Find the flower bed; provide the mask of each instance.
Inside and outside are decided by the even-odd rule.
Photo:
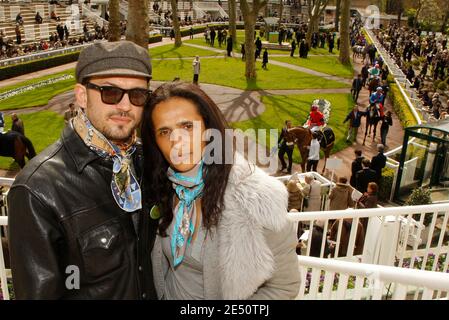
[[[52,78],[32,84],[4,92],[0,94],[0,101],[10,98],[14,96],[18,95],[46,86],[62,81],[70,79],[71,79],[75,78],[71,75],[66,74],[58,77]]]

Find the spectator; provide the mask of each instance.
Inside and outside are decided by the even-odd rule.
[[[16,42],[19,46],[21,43],[21,32],[19,24],[16,24],[15,30],[16,36]]]
[[[362,84],[364,87],[367,83],[367,80],[369,76],[369,65],[367,62],[362,69],[361,71],[362,77]]]
[[[23,135],[25,135],[24,130],[24,126],[23,121],[19,118],[18,117],[16,113],[14,113],[11,115],[12,121],[12,125],[11,130],[14,131],[21,133]]]
[[[350,180],[350,185],[355,188],[356,186],[356,176],[358,171],[362,170],[362,162],[364,158],[362,155],[362,151],[359,149],[358,149],[354,152],[356,157],[353,161],[351,165],[351,172],[352,172]]]
[[[339,181],[336,185],[331,191],[329,196],[330,202],[330,210],[345,210],[350,207],[353,207],[355,203],[352,198],[352,194],[353,190],[351,186],[347,184],[348,180],[346,177],[339,177]]]
[[[359,170],[356,175],[356,188],[359,192],[363,193],[367,192],[367,187],[370,182],[375,182],[376,180],[376,172],[370,168],[371,162],[367,159],[363,159],[362,162],[362,170]]]
[[[340,242],[338,252],[338,257],[344,257],[348,256],[349,242],[353,221],[352,217],[343,219],[343,223],[341,231]],[[365,230],[362,223],[359,220],[358,224],[356,236],[353,253],[350,253],[349,256],[355,255],[359,255],[363,254],[364,241],[365,237]],[[340,220],[336,220],[332,225],[330,229],[330,233],[329,240],[336,242],[338,235],[338,230],[340,226]],[[337,254],[335,248],[336,244],[331,244],[330,249],[333,258]]]
[[[38,24],[42,24],[43,20],[43,19],[38,11],[35,16],[35,22]]]
[[[301,210],[302,199],[303,199],[301,192],[298,186],[298,181],[294,180],[290,180],[287,184],[287,188],[289,196],[288,197],[288,209],[289,211],[293,209],[297,210],[297,211]]]
[[[321,211],[321,183],[314,178],[313,174],[309,173],[305,177],[305,186],[299,186],[303,197],[307,199],[304,204],[304,211]]]
[[[244,61],[246,56],[245,45],[243,42],[241,45],[241,56],[243,61]]]
[[[200,72],[200,63],[199,56],[197,55],[194,60],[192,64],[193,68],[193,75],[194,73],[193,79],[193,83],[197,85],[198,85],[199,76]]]
[[[370,182],[367,187],[367,190],[357,202],[356,207],[359,208],[377,208],[378,202],[378,195],[377,197],[378,189],[378,185],[374,182]],[[365,230],[367,230],[369,218],[363,218],[359,220],[362,222],[362,223]]]
[[[291,45],[291,49],[290,56],[293,57],[296,49],[296,45],[297,47],[295,40],[292,40]]]
[[[266,70],[267,69],[268,57],[268,52],[266,48],[265,49],[263,55],[262,68]]]
[[[384,154],[384,145],[378,143],[377,148],[378,154],[376,155],[372,158],[370,168],[376,172],[376,178],[375,182],[379,185],[382,177],[382,169],[386,166],[386,162],[387,158]]]
[[[50,18],[57,21],[60,21],[60,17],[58,16],[57,15],[55,11],[51,11],[51,15]]]
[[[312,171],[317,171],[317,167],[320,157],[320,144],[318,141],[318,133],[314,132],[312,134],[312,138],[311,143],[309,147],[309,153],[307,161],[307,165],[306,170],[307,172]]]
[[[16,20],[16,24],[23,25],[24,23],[23,16],[22,18],[21,12],[19,12],[16,17],[15,22]]]
[[[227,40],[227,56],[231,57],[231,55],[233,48],[233,43],[232,38],[230,35]]]

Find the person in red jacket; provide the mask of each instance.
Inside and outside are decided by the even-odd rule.
[[[308,123],[309,127],[312,131],[316,131],[320,129],[325,124],[324,121],[324,117],[323,113],[319,111],[319,107],[316,105],[312,105]]]

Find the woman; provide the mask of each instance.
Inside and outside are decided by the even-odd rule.
[[[321,211],[321,183],[314,178],[313,174],[309,173],[304,178],[306,183],[304,187],[301,187],[301,192],[303,196],[308,199],[304,205],[304,211]]]
[[[340,177],[338,182],[335,187],[331,191],[329,196],[330,202],[330,206],[329,210],[345,210],[349,207],[354,207],[354,202],[352,198],[352,194],[353,190],[350,185],[347,184],[348,179],[345,177]]]
[[[231,153],[232,165],[213,160],[221,155],[224,160],[227,153],[225,135],[226,123],[216,104],[197,86],[179,82],[162,85],[155,91],[145,109],[142,130],[142,138],[146,160],[146,178],[148,182],[148,193],[158,205],[161,215],[158,235],[155,241],[152,257],[153,268],[156,290],[160,299],[294,299],[299,291],[300,276],[295,252],[296,242],[295,225],[287,219],[287,190],[281,182],[268,176],[258,168],[250,166],[240,155]],[[197,137],[211,136],[213,132],[221,134],[221,140],[215,136],[211,143]],[[217,147],[211,152],[209,147],[215,143]],[[153,217],[157,217],[157,210],[153,207]],[[173,135],[179,135],[173,142]]]

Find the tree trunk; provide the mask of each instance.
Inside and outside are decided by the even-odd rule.
[[[403,0],[398,0],[397,8],[398,18],[397,23],[400,28],[401,25],[401,21],[403,10]]]
[[[121,37],[120,26],[120,13],[119,9],[120,7],[119,5],[120,1],[118,0],[109,0],[109,23],[108,27],[109,33],[109,39],[108,39],[110,42],[119,41]]]
[[[255,41],[254,37],[255,25],[256,20],[253,16],[245,17],[245,53],[246,57],[245,62],[245,75],[247,79],[255,79],[256,77],[255,51]]]
[[[341,0],[337,0],[336,3],[336,10],[335,25],[335,29],[338,33],[339,29],[340,18],[341,8]]]
[[[245,25],[245,52],[246,58],[245,75],[247,80],[255,80],[257,75],[256,76],[255,57],[255,48],[254,37],[255,27],[259,11],[263,9],[267,4],[267,0],[253,0],[252,3],[251,10],[247,0],[240,0],[240,7],[243,17]]]
[[[309,17],[308,30],[306,36],[306,41],[309,45],[310,48],[311,46],[311,42],[312,34],[319,31],[319,20],[321,15],[328,4],[330,0],[319,0],[311,1],[313,0],[308,0],[309,12]]]
[[[449,19],[449,10],[447,10],[445,15],[441,29],[442,34],[443,33],[446,33],[446,29]]]
[[[416,29],[419,25],[419,16],[421,12],[422,8],[423,5],[422,0],[419,0],[418,7],[416,11],[416,13],[414,19],[414,26]]]
[[[350,12],[351,0],[342,0],[342,7],[341,24],[340,37],[341,41],[340,46],[340,54],[339,58],[341,63],[345,65],[350,65],[351,62],[350,57]]]
[[[178,47],[182,45],[181,34],[180,27],[180,23],[178,17],[178,10],[177,6],[178,2],[177,0],[171,0],[172,14],[172,22],[175,35],[175,47]]]
[[[133,42],[146,49],[148,49],[149,35],[149,31],[148,0],[128,0],[128,18],[126,32],[126,39]],[[133,19],[129,19],[130,16]]]
[[[237,46],[237,42],[236,25],[236,0],[228,0],[229,20],[229,35],[231,36],[233,45],[235,47]]]
[[[283,0],[279,0],[279,26],[281,26],[282,22],[282,18],[284,6]]]

